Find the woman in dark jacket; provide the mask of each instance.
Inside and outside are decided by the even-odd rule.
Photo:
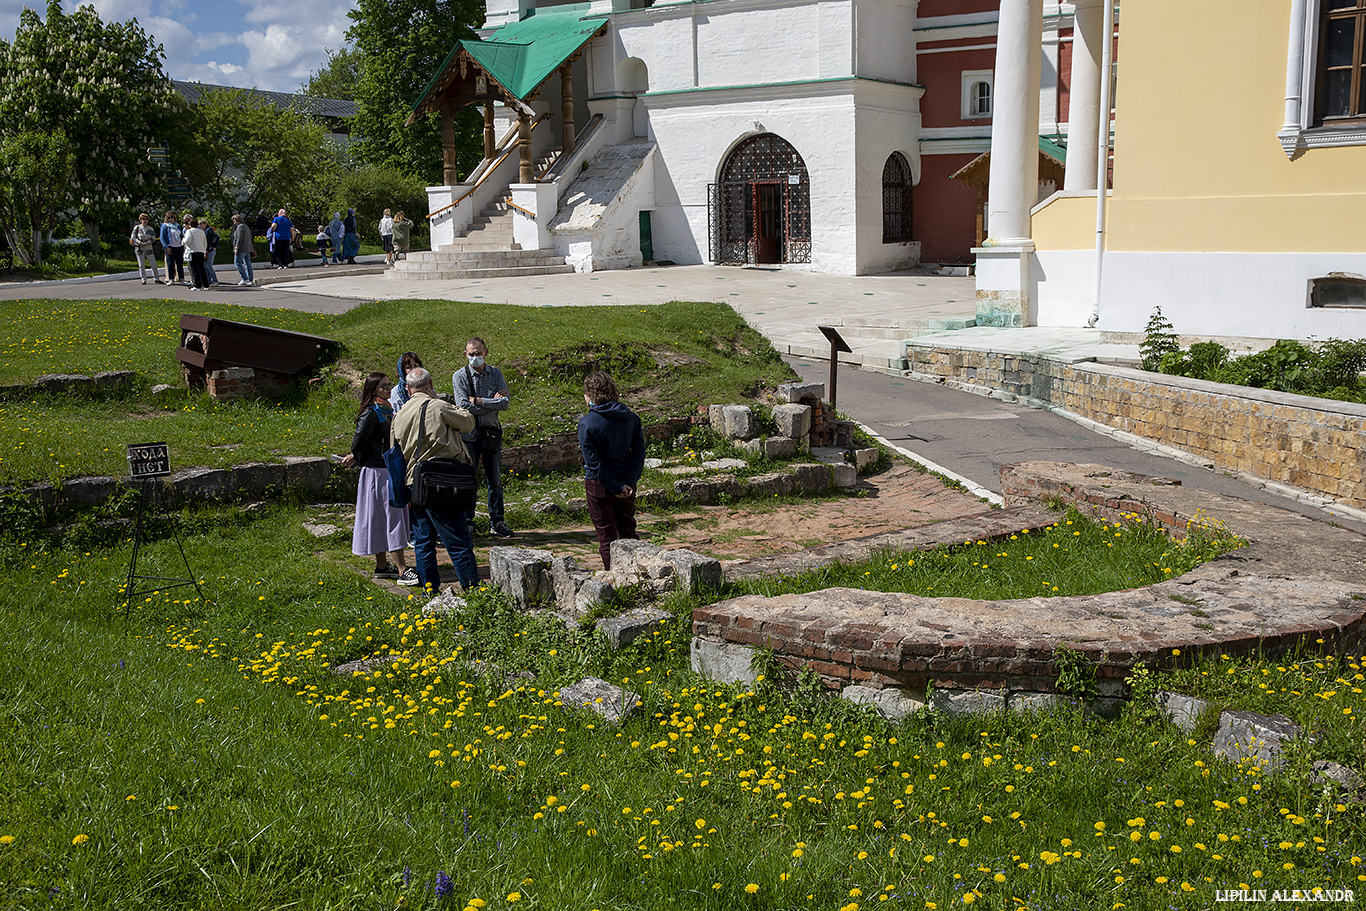
[[[641,421],[637,415],[619,401],[615,384],[607,373],[594,370],[584,380],[585,401],[591,409],[578,423],[578,433],[585,474],[585,487],[588,509],[599,544],[599,552],[605,569],[611,569],[610,545],[613,540],[638,537],[635,520],[636,504],[636,486],[644,469],[645,443]]]
[[[348,208],[348,213],[343,222],[343,257],[348,264],[357,264],[355,257],[359,252],[360,242],[354,208]]]
[[[389,474],[382,455],[391,445],[393,411],[389,403],[391,385],[383,373],[376,372],[369,375],[361,392],[361,406],[356,416],[356,429],[350,452],[341,462],[345,467],[360,466],[360,477],[358,482],[352,550],[358,556],[375,556],[376,562],[375,577],[396,579],[401,586],[417,584],[416,570],[406,567],[405,552],[410,533],[410,522],[407,508],[395,509],[389,503]]]

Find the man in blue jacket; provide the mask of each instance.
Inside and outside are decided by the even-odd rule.
[[[637,415],[619,401],[615,384],[607,372],[593,371],[584,380],[585,401],[591,410],[578,423],[578,435],[584,467],[588,509],[599,544],[599,551],[605,569],[611,569],[610,543],[621,538],[638,539],[636,528],[636,487],[644,468],[645,442],[641,421]]]

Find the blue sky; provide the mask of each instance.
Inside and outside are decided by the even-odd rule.
[[[326,51],[342,47],[350,21],[346,14],[355,7],[355,0],[328,2],[286,2],[267,0],[89,0],[104,21],[122,21],[136,17],[143,29],[165,48],[164,66],[170,78],[288,92],[294,91],[326,60]],[[0,38],[12,39],[22,9],[29,5],[46,18],[47,0],[0,0]],[[63,8],[69,13],[84,4],[71,0],[63,0]]]

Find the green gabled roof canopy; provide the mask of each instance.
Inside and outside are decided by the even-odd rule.
[[[1040,159],[1040,178],[1044,180],[1053,179],[1058,185],[1062,185],[1066,156],[1066,146],[1040,135],[1039,139]],[[989,175],[990,150],[978,156],[951,175],[949,179],[957,179],[974,186],[979,186],[985,189]]]
[[[460,107],[483,100],[501,100],[521,110],[548,77],[579,52],[584,44],[599,33],[608,20],[604,17],[586,17],[588,4],[574,4],[534,10],[525,19],[499,28],[486,39],[464,39],[458,42],[415,103],[409,121],[436,107],[440,101],[449,101]]]

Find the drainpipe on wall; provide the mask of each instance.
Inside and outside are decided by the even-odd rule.
[[[1104,13],[1101,70],[1102,74],[1100,112],[1098,131],[1096,229],[1094,302],[1088,326],[1093,328],[1099,321],[1105,242],[1105,226],[1110,148],[1111,113],[1110,94],[1113,76],[1112,71],[1114,19],[1114,12],[1117,0],[1106,0]]]

